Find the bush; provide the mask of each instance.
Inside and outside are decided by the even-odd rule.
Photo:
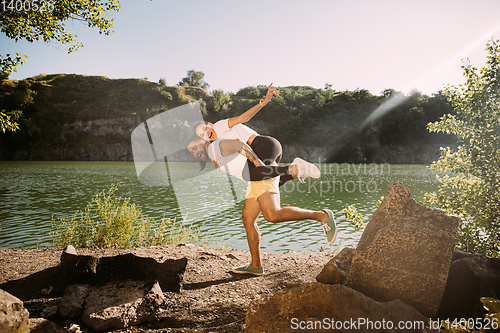
[[[109,247],[113,246],[124,247],[130,247],[156,245],[176,245],[182,243],[198,243],[202,227],[185,226],[164,218],[158,222],[144,215],[139,207],[130,202],[130,198],[118,198],[115,194],[118,186],[113,184],[107,192],[103,190],[90,201],[84,211],[77,211],[70,220],[66,219],[52,220],[52,230],[51,235],[55,246],[64,247],[70,244],[80,248],[93,247]]]
[[[358,231],[366,226],[367,222],[363,219],[363,215],[358,212],[357,209],[354,204],[351,204],[343,209],[342,212],[344,212],[345,218],[354,226],[356,231]]]
[[[435,172],[440,183],[438,192],[425,194],[426,201],[452,214],[463,216],[464,223],[458,245],[460,249],[470,253],[484,253],[491,256],[500,256],[500,94],[500,41],[492,41],[487,44],[488,56],[486,66],[478,70],[467,63],[462,67],[467,80],[464,86],[448,87],[445,91],[457,114],[446,114],[437,122],[427,125],[430,131],[457,135],[459,146],[455,151],[448,147],[441,148],[442,152],[439,160],[431,164],[430,169]]]
[[[225,108],[228,109],[232,104],[231,97],[226,93],[222,90],[214,90],[212,93],[213,97],[211,98],[207,104],[207,108],[210,112],[215,113],[219,112],[220,111]]]

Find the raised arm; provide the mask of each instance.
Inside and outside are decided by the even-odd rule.
[[[268,86],[268,90],[265,98],[258,103],[260,104],[258,104],[246,111],[240,115],[239,116],[228,119],[228,127],[231,128],[236,125],[239,124],[244,123],[248,121],[264,106],[269,102],[271,101],[273,95],[278,95],[279,91],[273,88],[272,87],[272,83]]]
[[[219,143],[219,148],[221,152],[222,156],[227,156],[233,154],[235,151],[244,156],[257,167],[265,165],[258,157],[248,144],[244,143],[237,139],[234,140],[221,140]]]

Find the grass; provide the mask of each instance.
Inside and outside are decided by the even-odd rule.
[[[84,210],[75,212],[71,219],[52,219],[52,229],[51,236],[55,247],[63,247],[70,245],[82,248],[131,247],[161,245],[175,245],[189,243],[202,245],[207,241],[200,238],[202,226],[185,225],[184,222],[179,223],[170,219],[163,218],[157,221],[143,214],[141,209],[135,204],[130,202],[130,198],[118,198],[115,193],[119,185],[112,184],[109,190],[103,190],[92,199]]]

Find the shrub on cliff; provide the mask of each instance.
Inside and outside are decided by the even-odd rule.
[[[486,66],[478,70],[469,63],[465,63],[462,67],[467,80],[464,86],[450,86],[445,91],[455,110],[457,115],[446,114],[436,123],[429,123],[428,128],[431,132],[440,132],[456,135],[459,145],[458,149],[442,148],[441,158],[430,165],[430,169],[435,172],[440,183],[438,193],[426,193],[426,200],[452,214],[462,215],[464,222],[458,247],[469,253],[485,253],[491,256],[500,256],[500,89],[500,42],[491,40],[487,45],[488,56]]]
[[[179,86],[190,87],[199,87],[205,90],[209,88],[211,86],[204,80],[204,76],[205,74],[201,71],[190,70],[188,71],[187,72],[187,76],[182,79],[177,85]]]

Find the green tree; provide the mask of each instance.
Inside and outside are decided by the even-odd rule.
[[[446,87],[445,92],[456,111],[456,115],[446,114],[439,121],[427,124],[430,132],[442,132],[456,135],[459,145],[458,149],[442,148],[440,159],[430,165],[430,169],[435,172],[440,183],[438,193],[426,193],[425,200],[452,214],[462,215],[464,223],[458,246],[465,251],[476,253],[484,253],[494,256],[500,256],[500,48],[499,41],[490,40],[486,45],[488,54],[486,66],[478,70],[466,61],[462,67],[467,81],[464,85]]]
[[[2,108],[0,111],[0,130],[4,133],[7,131],[11,131],[15,132],[19,129],[19,125],[17,122],[22,116],[27,107],[34,103],[34,96],[36,96],[36,92],[30,89],[31,88],[31,84],[29,80],[22,80],[13,85],[5,84],[0,89],[0,104]]]
[[[18,123],[16,122],[20,117],[22,114],[22,112],[18,110],[9,112],[6,112],[3,108],[0,112],[0,130],[4,133],[7,131],[12,131],[14,132],[19,129]]]
[[[0,31],[10,38],[16,41],[25,40],[30,43],[41,40],[47,43],[56,42],[68,45],[68,54],[77,50],[84,45],[76,40],[77,36],[69,32],[66,28],[65,23],[70,20],[80,21],[92,28],[98,28],[100,34],[108,35],[112,33],[113,19],[108,16],[109,12],[118,11],[120,7],[119,0],[96,0],[92,1],[82,0],[67,0],[40,2],[29,0],[20,0],[12,2],[5,1],[3,9],[0,13]],[[13,58],[8,54],[0,59],[0,75],[4,78],[9,76],[11,72],[16,70],[16,66],[23,63],[22,56],[16,53],[17,58]]]
[[[222,90],[214,90],[212,93],[212,97],[207,104],[207,108],[212,112],[218,112],[224,108],[228,109],[227,108],[232,105],[231,97],[226,93]]]
[[[26,54],[22,55],[16,52],[16,55],[14,59],[10,54],[6,54],[6,56],[5,57],[1,55],[0,56],[0,79],[8,79],[8,78],[12,71],[17,72],[16,66],[17,67],[18,65],[22,65],[27,61],[23,58],[27,58]]]
[[[208,83],[204,81],[204,76],[205,74],[201,71],[200,71],[191,70],[187,71],[187,76],[182,79],[178,84],[178,86],[188,86],[199,87],[203,89],[207,89],[211,86]]]

